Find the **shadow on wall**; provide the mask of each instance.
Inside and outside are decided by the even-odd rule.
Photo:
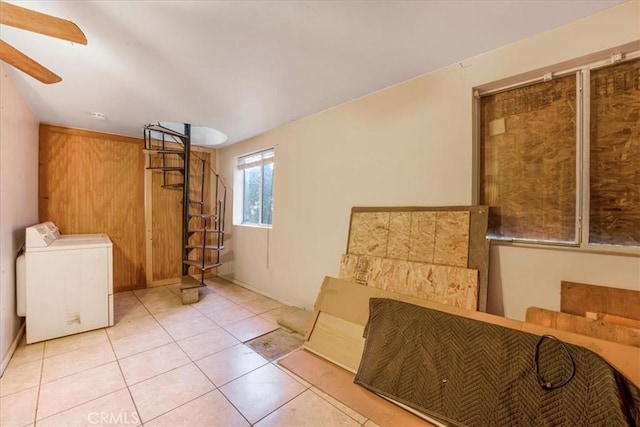
[[[501,263],[499,253],[500,252],[490,247],[490,259],[488,287],[487,310],[488,313],[496,315],[503,316],[505,311],[504,306],[503,286],[501,274]]]

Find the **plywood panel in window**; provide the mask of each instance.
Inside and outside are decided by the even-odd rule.
[[[632,61],[591,72],[591,116],[590,187],[590,242],[595,243],[626,245],[640,245],[640,58]]]
[[[490,219],[489,234],[494,237],[575,242],[576,158],[576,75],[564,77],[483,97],[481,101],[481,203],[495,208]]]

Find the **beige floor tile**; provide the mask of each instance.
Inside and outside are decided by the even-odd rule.
[[[128,390],[122,389],[117,391],[54,415],[45,419],[39,420],[37,424],[41,427],[80,426],[102,425],[115,426],[136,426],[140,425],[140,420]]]
[[[113,339],[111,342],[117,358],[120,359],[148,350],[165,345],[173,341],[172,339],[162,327],[158,326],[140,333],[129,335],[121,338]]]
[[[222,327],[242,342],[245,342],[257,337],[263,335],[276,329],[278,329],[278,325],[262,318],[258,316],[254,316],[249,318],[223,326]]]
[[[200,334],[207,331],[218,328],[219,327],[204,315],[198,314],[198,316],[183,321],[171,323],[165,326],[165,330],[172,336],[174,340],[179,340]]]
[[[108,338],[104,329],[98,329],[96,330],[90,331],[63,337],[47,341],[45,343],[44,358],[71,351],[85,347],[88,347],[108,342]]]
[[[233,346],[240,342],[230,334],[217,326],[216,328],[201,334],[178,341],[178,343],[191,359],[195,361],[212,354]]]
[[[177,344],[172,343],[164,346],[143,352],[120,360],[119,363],[125,379],[128,385],[132,385],[155,376],[192,362],[189,358],[180,348]]]
[[[154,314],[154,317],[164,326],[174,323],[179,322],[190,319],[195,317],[202,316],[200,312],[193,308],[189,305],[182,305],[169,308],[160,312]]]
[[[219,391],[214,390],[163,415],[150,421],[145,423],[145,427],[185,427],[200,426],[223,427],[238,427],[249,426],[249,424],[242,416],[226,399]]]
[[[271,364],[267,364],[221,387],[220,390],[250,423],[254,423],[304,391],[305,387]]]
[[[307,388],[311,388],[313,385],[304,379],[293,372],[289,370],[283,366],[279,365],[277,361],[272,361],[271,363],[276,367],[281,370],[288,375],[302,384]],[[294,352],[288,354],[291,354],[299,350],[294,350]],[[286,355],[281,358],[282,359],[286,357]]]
[[[62,353],[55,356],[45,358],[42,367],[42,383],[46,383],[73,374],[102,365],[115,360],[115,355],[109,341],[92,346],[84,347],[71,351]]]
[[[176,295],[172,293],[172,295],[170,298],[153,301],[144,304],[150,313],[154,315],[172,308],[179,307],[183,306],[181,297]]]
[[[380,427],[380,426],[371,420],[367,420],[363,425],[363,426],[368,427]]]
[[[362,425],[353,419],[310,390],[308,390],[295,398],[267,416],[254,425],[257,427],[294,427],[336,426],[353,427]]]
[[[140,300],[136,297],[132,291],[125,292],[119,292],[114,294],[114,309],[135,305],[139,305],[141,304]]]
[[[215,295],[205,300],[200,300],[199,302],[192,305],[193,308],[206,315],[225,309],[236,306],[236,304],[220,295]]]
[[[278,308],[267,311],[260,314],[260,317],[277,324],[277,320],[282,313],[288,308],[287,306],[283,306]]]
[[[243,288],[238,286],[228,288],[220,289],[216,290],[217,293],[222,295],[226,298],[238,304],[249,301],[256,298],[260,296],[260,295],[252,291]]]
[[[224,279],[217,277],[213,277],[215,278],[206,278],[204,281],[208,288],[215,290],[222,289],[231,288],[229,287],[238,286],[231,282]]]
[[[90,401],[121,389],[127,386],[116,361],[107,364],[41,385],[38,403],[37,419],[43,419],[76,406]]]
[[[35,420],[36,408],[38,397],[38,387],[34,387],[2,397],[0,397],[0,426],[7,427],[19,426],[20,427],[32,424]]]
[[[41,342],[27,345],[24,336],[19,345],[16,349],[8,365],[9,366],[32,362],[37,360],[41,360],[44,356],[44,342]]]
[[[119,308],[114,308],[114,322],[119,323],[146,316],[150,314],[144,305],[138,302],[138,304]]]
[[[16,365],[9,365],[5,370],[0,380],[0,397],[4,396],[37,386],[40,384],[42,361],[40,360],[36,360],[34,361]]]
[[[201,359],[196,363],[200,368],[214,384],[218,387],[268,363],[265,359],[248,347],[244,345],[240,344]]]
[[[143,332],[160,326],[156,319],[145,310],[146,315],[136,318],[124,320],[115,323],[115,325],[106,329],[108,336],[112,340]]]
[[[144,304],[146,305],[149,303],[156,302],[161,300],[175,298],[176,294],[164,286],[160,286],[156,287],[150,287],[145,289],[137,290],[133,291],[134,295]]]
[[[194,364],[189,364],[149,379],[129,387],[142,421],[146,422],[178,407],[214,389],[214,385],[206,377]]]
[[[326,401],[356,421],[360,424],[364,424],[368,419],[349,407],[316,387],[312,387],[311,391],[319,396]]]
[[[229,307],[206,315],[217,324],[222,326],[248,318],[254,316],[254,313],[248,310],[236,305]]]
[[[274,309],[286,307],[286,306],[277,301],[273,299],[262,296],[257,296],[259,297],[240,303],[241,306],[256,314],[260,314]]]

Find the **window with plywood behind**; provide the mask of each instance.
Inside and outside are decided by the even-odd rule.
[[[40,125],[39,170],[39,221],[53,221],[60,229],[63,234],[83,234],[106,233],[113,242],[113,283],[115,292],[146,286],[144,267],[145,263],[144,196],[144,158],[141,139],[125,137],[48,125]]]

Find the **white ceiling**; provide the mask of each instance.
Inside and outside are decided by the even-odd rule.
[[[89,45],[83,46],[3,26],[0,37],[61,76],[64,81],[53,85],[45,85],[13,69],[11,74],[41,122],[141,137],[144,123],[161,121],[184,122],[217,128],[229,136],[227,144],[237,142],[287,123],[417,76],[582,18],[623,2],[619,0],[534,0],[316,1],[156,1],[75,0],[71,1],[10,1],[16,4],[73,21],[84,31]],[[90,118],[90,112],[103,112],[108,119],[103,122]]]

